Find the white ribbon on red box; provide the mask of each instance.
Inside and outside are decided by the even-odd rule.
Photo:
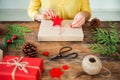
[[[0,62],[0,64],[6,64],[8,66],[15,66],[13,70],[11,76],[12,74],[12,80],[15,80],[15,73],[17,69],[20,70],[25,71],[23,72],[28,73],[27,69],[25,68],[27,67],[31,68],[38,69],[40,73],[40,68],[36,66],[30,66],[29,67],[28,62],[21,62],[24,57],[19,57],[21,58],[16,57],[15,58],[7,60],[7,62]]]

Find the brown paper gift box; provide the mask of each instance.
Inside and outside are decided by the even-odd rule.
[[[38,34],[38,41],[83,41],[84,36],[83,32],[82,27],[78,28],[71,28],[70,25],[72,22],[72,20],[63,20],[60,27],[59,25],[53,26],[53,21],[51,20],[42,20],[41,23]]]

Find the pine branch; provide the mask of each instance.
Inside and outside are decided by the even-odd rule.
[[[118,27],[116,23],[112,24],[113,23],[110,23],[110,27],[109,31],[110,33],[110,37],[111,43],[115,44],[119,42],[119,38]]]
[[[110,44],[111,42],[109,36],[110,35],[108,31],[104,29],[98,28],[95,29],[97,30],[93,32],[94,36],[93,34],[93,41],[94,39],[97,43],[104,44]]]
[[[23,36],[26,35],[24,34],[32,31],[30,30],[26,27],[15,24],[13,25],[8,25],[7,28],[9,32],[8,35],[7,33],[3,40],[4,44],[4,46],[7,50],[8,45],[7,40],[9,39],[13,40],[13,43],[9,44],[11,47],[17,50],[19,50],[23,44],[24,42]],[[14,40],[12,37],[13,36],[16,35],[18,38]]]
[[[105,53],[110,56],[116,53],[117,53],[118,50],[117,49],[118,45],[117,47],[117,44],[113,44],[109,45],[106,45],[106,46],[108,53]]]
[[[6,52],[7,50],[8,52],[8,46],[7,41],[10,37],[11,39],[11,36],[7,34],[7,36],[6,34],[4,38],[3,39],[3,46]]]
[[[103,45],[98,43],[93,43],[95,44],[90,44],[89,47],[93,50],[91,51],[95,53],[106,54],[108,52],[106,46]]]
[[[107,30],[99,28],[96,29],[96,31],[93,31],[94,37],[93,35],[93,40],[97,41],[97,43],[103,44],[107,44],[105,45],[109,44],[107,45],[112,44],[117,44],[115,43],[119,42],[119,36],[117,35],[119,35],[118,31],[118,27],[117,24],[113,23],[111,23],[109,24],[110,28]]]
[[[8,25],[7,28],[8,29],[10,34],[12,35],[16,35],[23,36],[25,33],[30,32],[32,31],[30,30],[26,27],[15,24],[13,25]]]
[[[11,47],[17,50],[21,49],[22,44],[23,46],[24,40],[25,39],[20,38],[16,40],[15,39],[15,43],[14,41],[12,45],[11,43]]]
[[[97,53],[99,53],[103,55],[107,55],[111,56],[112,54],[117,53],[117,45],[105,45],[97,43],[93,43],[95,44],[90,44],[89,46],[92,50],[92,52]]]
[[[120,42],[119,39],[118,27],[116,23],[111,23],[109,24],[110,28],[106,30],[107,29],[96,28],[95,32],[94,30],[93,33],[93,37],[92,37],[94,41],[95,39],[96,43],[92,44],[89,45],[92,50],[92,52],[94,52],[107,55],[112,56],[114,54],[118,53],[118,43]]]

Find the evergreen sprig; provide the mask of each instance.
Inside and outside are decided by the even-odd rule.
[[[93,37],[92,38],[96,43],[91,44],[89,45],[92,50],[92,52],[94,52],[102,54],[111,56],[116,53],[118,52],[118,44],[117,43],[119,42],[119,38],[118,27],[116,23],[110,23],[109,26],[111,26],[107,29],[97,28],[95,29],[97,30],[93,31]]]
[[[109,28],[110,36],[111,43],[115,44],[119,42],[119,38],[118,27],[116,23],[112,24],[113,23],[110,23],[110,28],[111,26],[110,30]]]
[[[89,45],[92,50],[92,52],[97,53],[106,54],[107,53],[107,49],[106,46],[98,43],[94,43]]]
[[[23,36],[25,33],[30,32],[32,31],[30,30],[26,27],[15,24],[11,25],[8,25],[7,28],[9,32],[9,34],[14,35],[16,35]]]
[[[94,43],[89,45],[92,50],[92,52],[97,53],[99,53],[103,55],[109,55],[110,56],[117,52],[117,45],[116,44],[114,45],[105,45],[97,43]]]
[[[12,43],[14,44],[10,44],[12,47],[13,48],[17,50],[19,50],[23,44],[24,43],[24,39],[22,38],[20,38],[16,40]]]
[[[8,34],[7,33],[3,39],[4,44],[4,48],[6,49],[7,52],[8,45],[9,45],[13,48],[17,50],[19,50],[23,44],[24,42],[24,40],[20,35],[18,39],[12,41],[14,42],[10,44],[7,43],[7,41],[9,38],[10,40],[13,35]]]
[[[7,50],[8,45],[9,45],[13,48],[17,50],[19,50],[23,44],[24,42],[23,36],[26,35],[24,34],[32,31],[30,30],[26,27],[15,24],[11,25],[8,25],[7,28],[8,32],[9,31],[5,36],[3,39],[4,47],[6,48],[6,52]],[[7,41],[9,39],[11,39],[14,41],[12,42],[14,43],[8,44]],[[11,37],[15,35],[17,35],[18,39],[14,40],[12,39],[13,38]]]
[[[5,35],[3,39],[3,46],[6,52],[7,50],[8,52],[8,47],[7,40],[11,37],[9,35]]]
[[[94,38],[92,39],[98,43],[103,44],[110,44],[111,42],[110,38],[109,37],[110,34],[109,33],[107,30],[99,28],[96,28],[95,32],[94,30],[93,33],[94,34],[92,38]]]

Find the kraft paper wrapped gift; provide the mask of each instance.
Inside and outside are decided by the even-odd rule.
[[[78,28],[71,28],[70,25],[72,22],[72,20],[63,20],[60,27],[59,25],[53,26],[53,21],[51,20],[42,20],[41,23],[38,34],[38,41],[83,41],[84,36],[83,32],[82,27]]]
[[[40,76],[42,71],[43,71],[43,60],[39,58],[28,58],[12,56],[5,56],[2,61],[1,63],[0,61],[0,80],[40,80]]]

